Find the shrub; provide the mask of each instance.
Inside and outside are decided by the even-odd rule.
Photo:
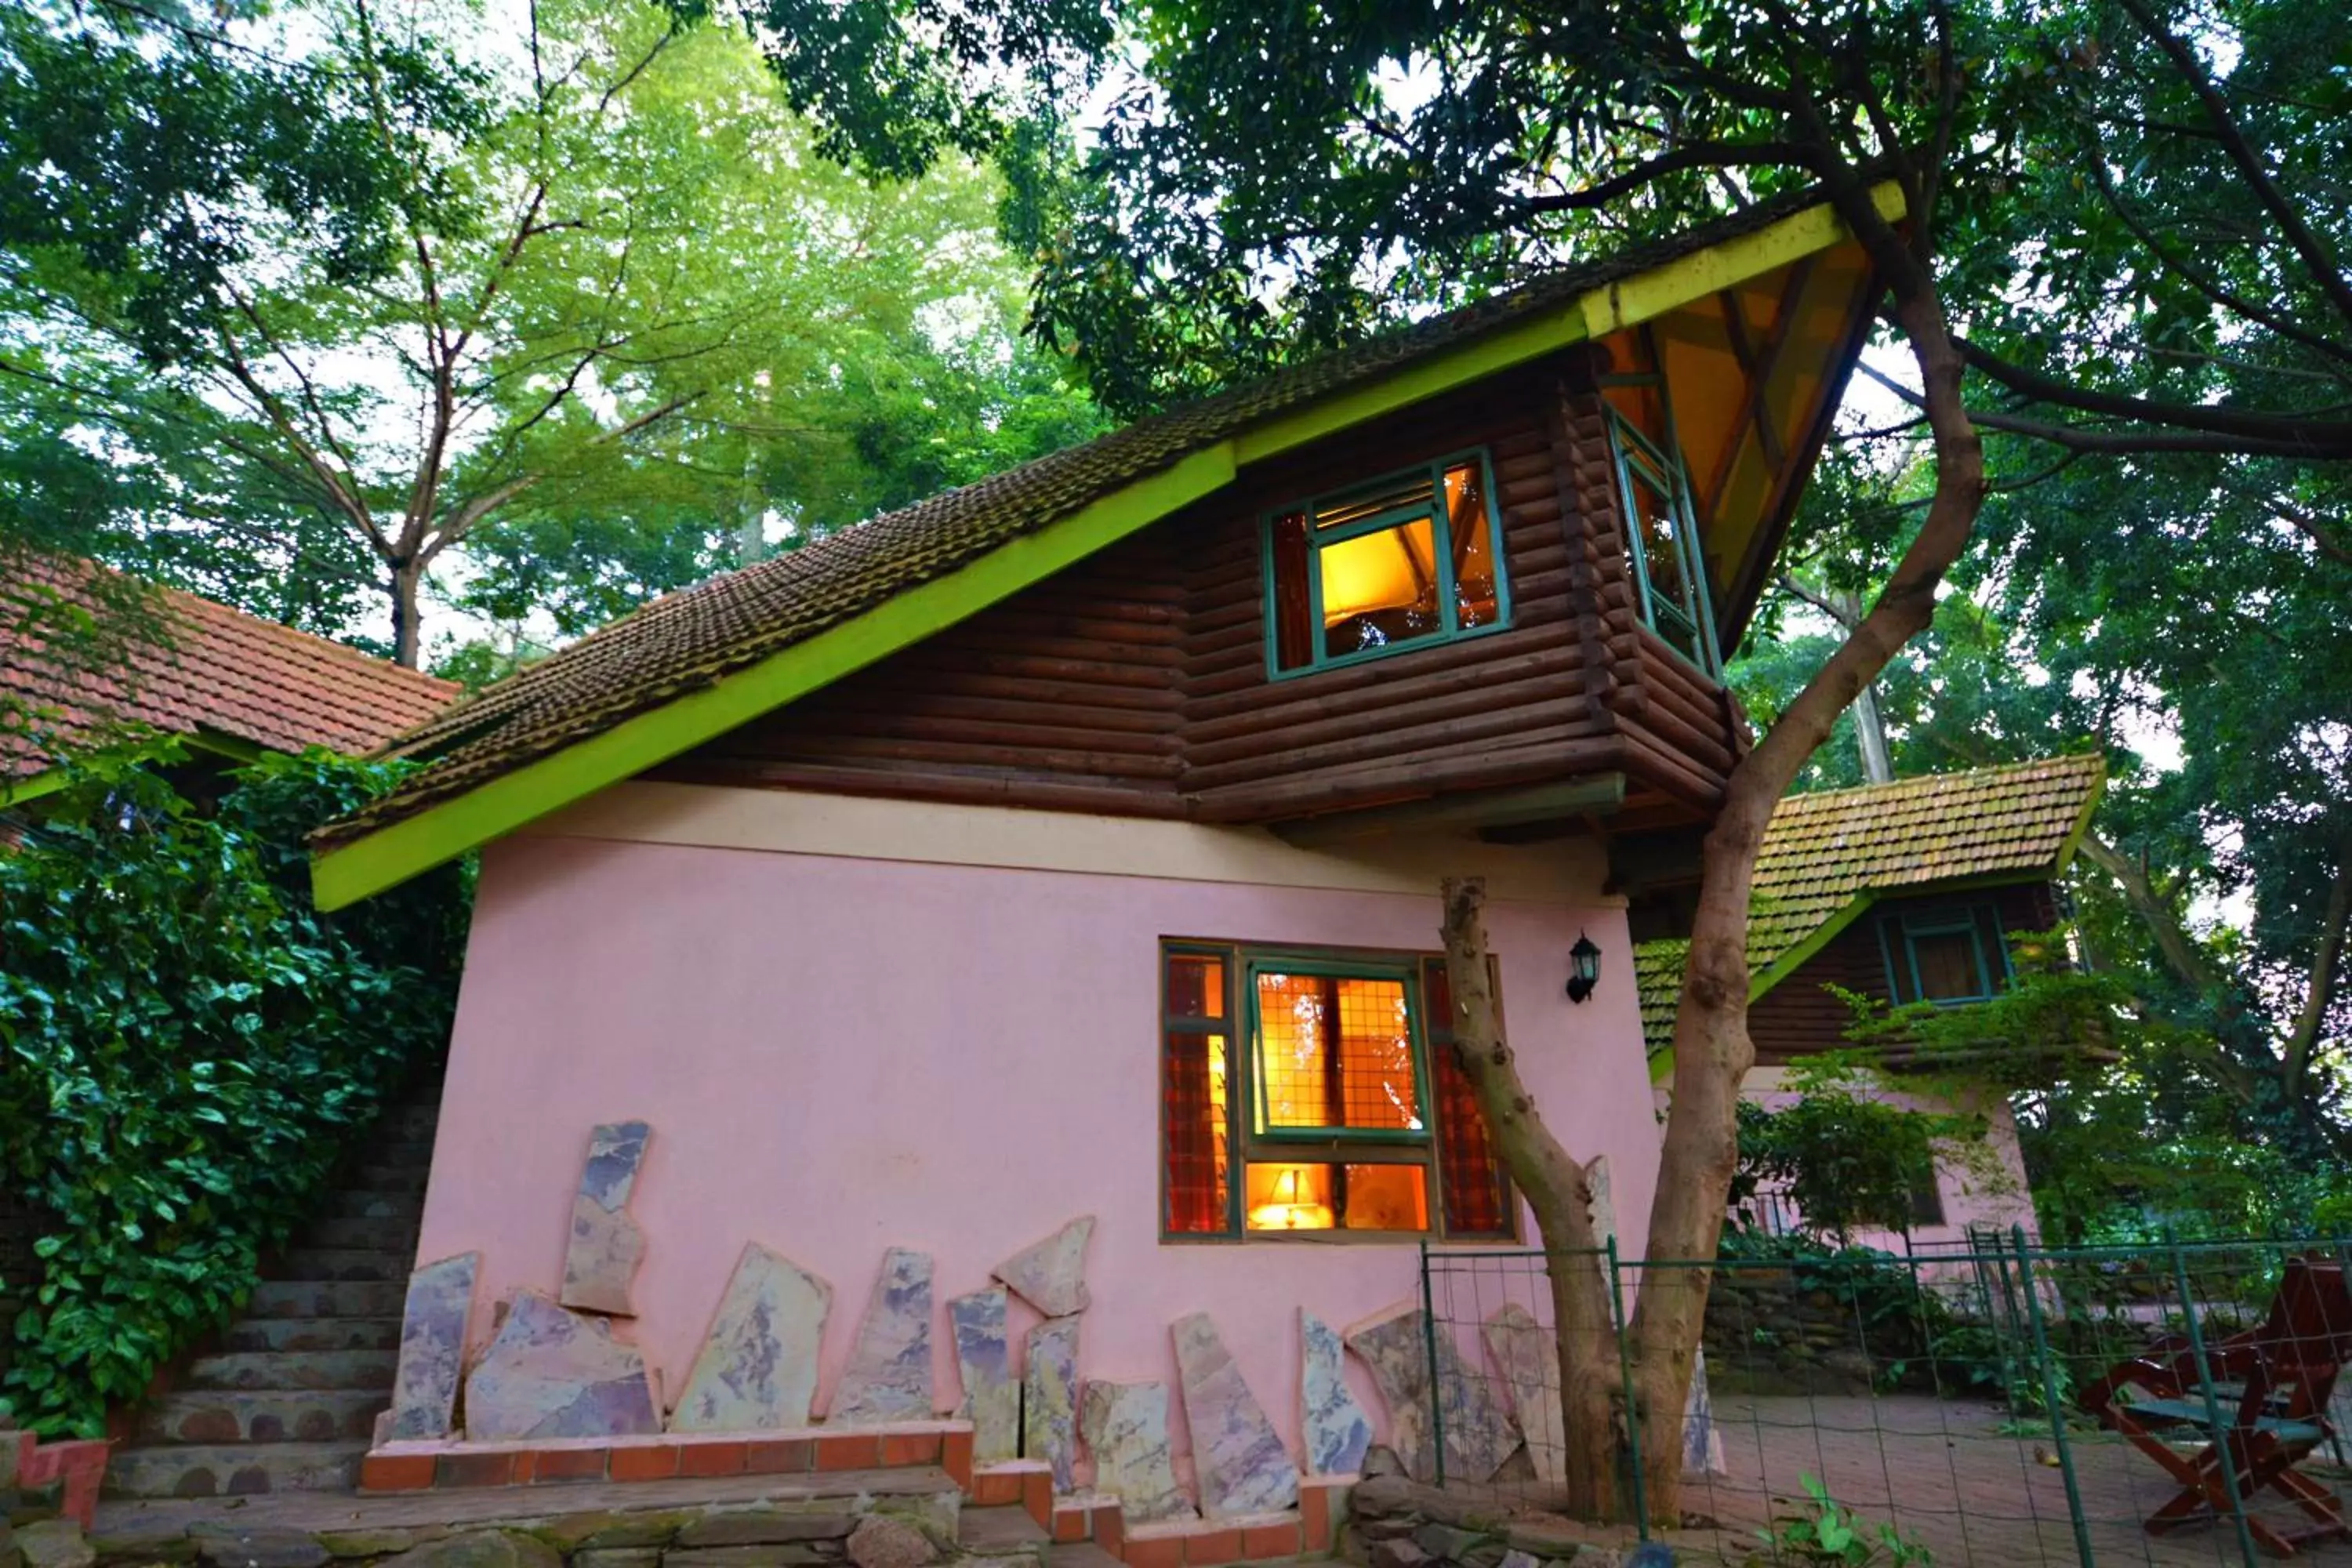
[[[23,1424],[51,1433],[97,1434],[109,1405],[138,1399],[163,1364],[245,1302],[265,1254],[285,1245],[350,1140],[446,1043],[463,938],[467,889],[455,867],[330,917],[310,904],[305,836],[310,828],[388,788],[397,770],[313,753],[241,769],[209,811],[181,795],[157,769],[127,760],[88,763],[43,825],[0,865],[0,1173],[40,1215],[40,1275],[17,1321],[6,1395]]]

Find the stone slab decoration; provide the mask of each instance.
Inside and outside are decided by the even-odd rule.
[[[1348,1327],[1341,1335],[1347,1345],[1365,1363],[1390,1412],[1392,1446],[1416,1480],[1433,1481],[1437,1470],[1434,1440],[1430,1428],[1431,1388],[1427,1331],[1421,1309],[1403,1302]],[[1448,1480],[1484,1481],[1491,1479],[1520,1443],[1517,1428],[1484,1376],[1472,1374],[1449,1332],[1435,1335]]]
[[[1372,1438],[1371,1420],[1343,1379],[1344,1347],[1338,1332],[1312,1313],[1302,1309],[1302,1426],[1307,1471],[1314,1475],[1352,1474],[1360,1471]]]
[[[1066,1316],[1085,1310],[1090,1300],[1083,1277],[1084,1255],[1097,1220],[1088,1215],[1069,1222],[1051,1236],[1020,1251],[992,1269],[992,1277],[1012,1289],[1047,1318]]]
[[[1073,1491],[1076,1438],[1077,1356],[1080,1320],[1075,1316],[1049,1320],[1031,1330],[1027,1337],[1022,1417],[1022,1454],[1025,1458],[1045,1460],[1051,1468],[1057,1496]]]
[[[660,1404],[644,1359],[635,1348],[615,1341],[604,1321],[567,1310],[542,1294],[519,1293],[498,1334],[466,1383],[466,1436],[476,1441],[655,1435],[661,1431]]]
[[[633,1121],[593,1127],[580,1187],[574,1201],[563,1284],[558,1299],[562,1306],[618,1316],[635,1316],[630,1293],[645,1251],[644,1235],[626,1209],[651,1135],[648,1122]]]
[[[1520,1303],[1507,1301],[1488,1316],[1481,1331],[1490,1360],[1500,1374],[1538,1481],[1558,1484],[1566,1479],[1566,1432],[1562,1404],[1562,1377],[1556,1337]]]
[[[754,1242],[743,1249],[671,1417],[672,1431],[719,1432],[805,1426],[808,1422],[817,1378],[820,1345],[832,1299],[831,1285],[780,1254]]]
[[[1013,1373],[1007,1331],[1008,1296],[1003,1289],[989,1289],[951,1299],[948,1304],[963,1394],[955,1416],[973,1423],[974,1462],[989,1465],[1018,1458],[1020,1446],[1021,1386]]]
[[[887,1253],[846,1369],[835,1394],[829,1419],[849,1426],[933,1418],[931,1323],[933,1260],[928,1253],[892,1247]]]
[[[1171,1326],[1202,1510],[1212,1519],[1288,1510],[1297,1502],[1299,1476],[1286,1450],[1223,1342],[1213,1320],[1205,1313],[1192,1313]]]
[[[1685,1470],[1694,1473],[1721,1475],[1729,1473],[1722,1436],[1713,1421],[1705,1351],[1696,1352],[1693,1375],[1686,1398],[1684,1425]]]
[[[411,1440],[444,1437],[451,1434],[454,1406],[463,1373],[463,1352],[482,1258],[478,1252],[468,1252],[420,1267],[412,1272],[407,1288],[391,1407],[379,1432],[381,1440]]]
[[[1178,1484],[1173,1468],[1168,1425],[1169,1394],[1164,1383],[1118,1384],[1089,1380],[1084,1386],[1081,1425],[1087,1447],[1097,1467],[1093,1493],[1118,1498],[1129,1524],[1192,1518],[1196,1512]]]

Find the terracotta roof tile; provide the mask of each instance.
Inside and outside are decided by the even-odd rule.
[[[1815,204],[1819,196],[1802,191],[1659,243],[1629,248],[1234,390],[1143,420],[1099,438],[825,537],[790,552],[667,596],[491,687],[401,738],[399,753],[430,762],[397,792],[319,834],[323,844],[359,837],[698,689],[864,613],[889,597],[944,574],[1259,422],[1475,340],[1630,276],[1762,227]]]
[[[291,752],[316,744],[347,754],[371,753],[449,704],[460,692],[457,685],[177,590],[161,589],[155,611],[163,639],[131,643],[125,666],[102,672],[59,667],[35,636],[0,626],[0,698],[40,710],[42,728],[68,742],[96,742],[116,729],[142,728],[180,734],[209,731],[270,750]],[[0,777],[20,777],[42,771],[53,760],[28,734],[0,734]],[[92,596],[75,586],[99,567],[75,563],[41,565],[28,574],[45,588],[104,612]]]
[[[2004,875],[2058,874],[2072,837],[2104,782],[2105,760],[2095,752],[1787,797],[1777,807],[1759,856],[1751,898],[1748,957],[1751,973],[1761,973],[1860,896],[1924,889],[1956,879]],[[1653,1053],[1670,1044],[1686,943],[1657,941],[1637,948],[1636,963],[1645,1037]]]

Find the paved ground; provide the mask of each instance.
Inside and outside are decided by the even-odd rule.
[[[2167,1477],[2149,1459],[2109,1434],[2070,1432],[2068,1443],[2088,1542],[2078,1539],[2050,1434],[2013,1436],[2000,1429],[2000,1414],[1983,1406],[1920,1396],[1717,1399],[1729,1475],[1688,1479],[1683,1498],[1685,1510],[1712,1517],[1720,1544],[1754,1545],[1757,1530],[1790,1500],[1803,1500],[1802,1475],[1823,1479],[1832,1495],[1873,1525],[1890,1521],[1933,1549],[1937,1567],[2083,1563],[2122,1564],[2177,1568],[2243,1563],[2236,1531],[2231,1527],[2197,1526],[2162,1537],[2148,1536],[2140,1522],[2175,1493]],[[2304,1560],[2352,1566],[2352,1546],[2336,1542],[2306,1549]],[[2316,1465],[2307,1472],[2338,1491],[2352,1476]],[[2279,1521],[2303,1518],[2274,1498],[2260,1513]]]

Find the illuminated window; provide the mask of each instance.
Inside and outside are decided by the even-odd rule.
[[[1499,524],[1485,456],[1473,454],[1444,459],[1279,510],[1267,520],[1268,653],[1274,672],[1281,675],[1366,658],[1501,626],[1507,620],[1507,590],[1497,561]]]
[[[1335,1231],[1509,1237],[1515,1208],[1449,1038],[1426,1029],[1427,1007],[1444,1004],[1443,961],[1432,957],[1263,951],[1172,942],[1163,950],[1163,1223],[1167,1235],[1227,1237]]]
[[[1690,662],[1713,674],[1721,668],[1708,608],[1704,570],[1687,485],[1680,460],[1612,409],[1609,421],[1623,511],[1629,522],[1630,549],[1643,618],[1658,635]]]

